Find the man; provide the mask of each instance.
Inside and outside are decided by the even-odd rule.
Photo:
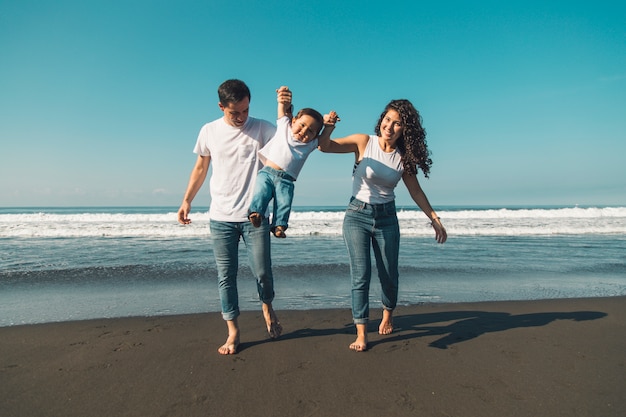
[[[270,122],[249,117],[250,92],[245,83],[239,80],[227,80],[218,87],[219,107],[223,113],[223,117],[204,125],[200,131],[194,151],[198,155],[178,215],[178,221],[183,224],[192,223],[188,216],[191,209],[191,203],[207,177],[210,163],[214,162],[210,183],[211,204],[209,213],[211,237],[218,275],[219,292],[223,317],[228,326],[228,337],[226,343],[219,348],[218,352],[225,355],[237,353],[240,337],[240,333],[237,318],[240,314],[238,302],[237,281],[239,240],[243,239],[246,246],[251,270],[257,280],[257,288],[269,334],[273,339],[280,336],[282,328],[272,307],[274,295],[270,253],[269,224],[266,218],[260,228],[255,228],[248,219],[248,210],[253,195],[255,178],[261,166],[257,153],[274,135],[276,129]]]

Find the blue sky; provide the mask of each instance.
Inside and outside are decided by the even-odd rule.
[[[338,137],[353,133],[371,133],[384,104],[395,98],[409,98],[421,112],[434,162],[429,179],[419,178],[433,205],[624,205],[626,199],[626,4],[618,1],[479,1],[311,2],[253,1],[14,1],[0,0],[0,206],[90,206],[179,205],[196,156],[191,152],[201,125],[222,115],[217,106],[216,87],[227,78],[242,78],[252,89],[251,115],[273,121],[276,115],[275,88],[285,84],[293,90],[295,107],[312,107],[324,112],[334,109],[343,118],[334,133]],[[296,184],[295,205],[344,205],[349,198],[352,156],[315,153],[310,157]],[[207,183],[193,206],[204,210],[209,202]],[[401,184],[398,190],[398,204],[411,203]]]

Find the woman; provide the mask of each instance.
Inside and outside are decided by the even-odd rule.
[[[358,336],[349,348],[359,352],[367,350],[367,325],[369,317],[369,290],[371,278],[371,248],[374,253],[382,291],[383,316],[379,328],[379,334],[387,335],[393,332],[393,311],[397,304],[398,286],[398,264],[400,233],[396,211],[394,190],[401,177],[411,197],[423,212],[428,216],[435,231],[437,242],[444,243],[448,237],[446,231],[419,184],[417,177],[418,167],[427,178],[432,164],[425,140],[425,131],[421,125],[421,117],[409,100],[392,100],[382,113],[375,129],[376,135],[354,134],[340,139],[330,140],[330,133],[338,119],[334,111],[326,117],[326,128],[319,140],[319,147],[322,152],[335,153],[355,153],[353,176],[352,198],[346,211],[343,224],[343,236],[349,253],[352,281],[352,313]]]

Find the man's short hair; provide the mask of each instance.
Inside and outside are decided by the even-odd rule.
[[[236,79],[232,79],[225,81],[219,86],[218,91],[218,95],[220,103],[224,106],[228,106],[229,103],[237,103],[246,98],[251,99],[250,91],[247,85],[243,81]]]

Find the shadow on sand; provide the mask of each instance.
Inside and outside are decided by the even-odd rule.
[[[558,320],[584,321],[602,319],[607,313],[590,311],[566,312],[546,312],[515,315],[511,313],[479,311],[451,311],[445,312],[404,315],[394,316],[394,333],[383,339],[375,341],[370,340],[369,347],[381,344],[391,343],[423,337],[442,336],[428,345],[434,348],[446,349],[452,345],[476,338],[487,333],[500,332],[514,329],[544,326]],[[281,340],[342,334],[353,334],[354,329],[351,323],[339,328],[328,328],[322,329],[306,328],[282,335]],[[371,320],[368,332],[377,332],[378,320]]]
[[[509,313],[477,311],[456,311],[447,312],[409,315],[394,317],[394,332],[398,335],[387,338],[377,343],[384,343],[428,336],[442,336],[438,339],[430,343],[429,346],[441,349],[445,349],[454,344],[473,339],[487,333],[500,332],[512,329],[545,326],[557,320],[569,320],[578,321],[595,320],[605,317],[607,313],[589,311],[569,312],[549,312],[514,315]]]

